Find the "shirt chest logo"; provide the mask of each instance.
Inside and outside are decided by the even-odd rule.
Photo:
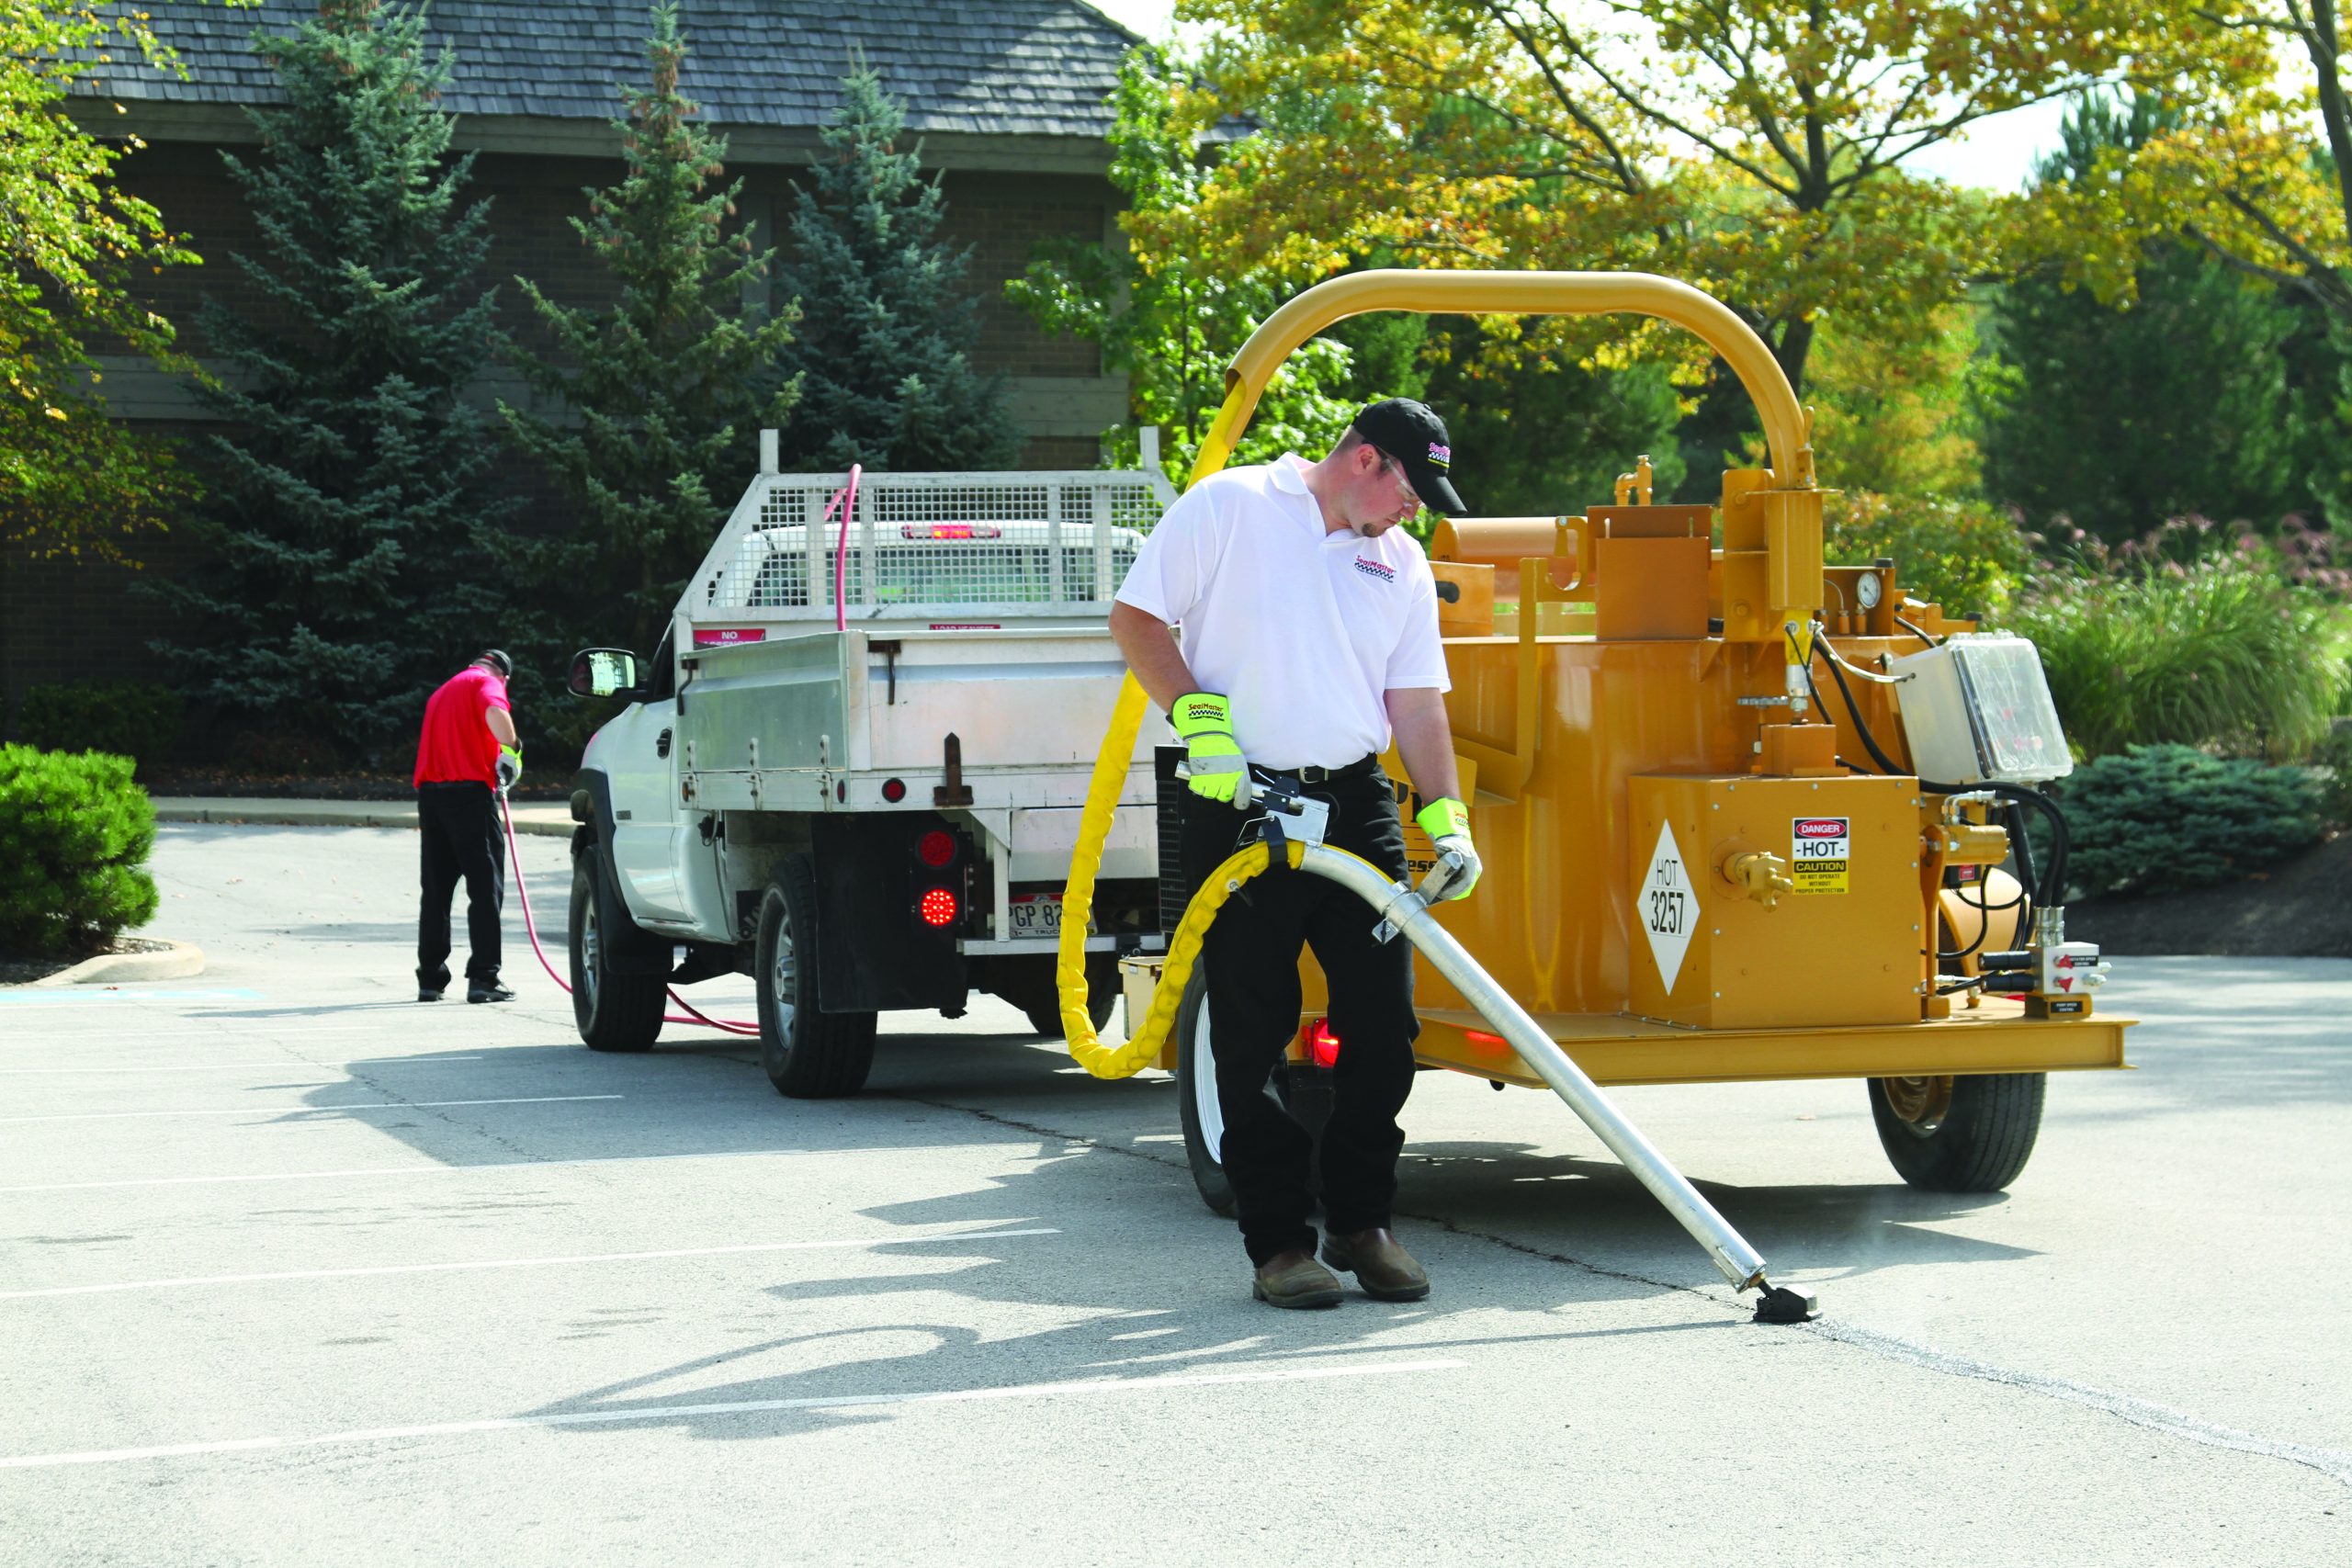
[[[1353,566],[1356,570],[1385,583],[1393,583],[1396,579],[1396,570],[1388,565],[1364,558],[1359,557],[1353,559]]]

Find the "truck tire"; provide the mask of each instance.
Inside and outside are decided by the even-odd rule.
[[[757,927],[755,980],[763,1067],[779,1093],[791,1098],[830,1098],[854,1093],[865,1084],[872,1064],[876,1025],[876,1012],[823,1013],[817,1007],[815,875],[811,856],[797,855],[786,860],[763,899]]]
[[[1871,1079],[1868,1086],[1873,1120],[1889,1161],[1908,1184],[1928,1190],[1946,1192],[1991,1192],[2005,1189],[2025,1168],[2036,1142],[2045,1103],[2045,1073]]]
[[[1107,979],[1090,966],[1088,1011],[1091,1026],[1098,1032],[1106,1025],[1122,994],[1114,968]],[[1023,1013],[1033,1031],[1050,1039],[1065,1038],[1057,990],[1046,999],[1028,999],[1023,1002]]]
[[[663,1021],[666,984],[661,976],[612,973],[599,913],[602,870],[594,845],[576,855],[570,908],[569,964],[575,1021],[581,1038],[591,1049],[608,1052],[644,1052],[656,1043]]]

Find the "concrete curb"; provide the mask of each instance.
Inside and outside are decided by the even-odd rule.
[[[153,938],[147,940],[170,942],[165,951],[102,954],[27,985],[25,989],[111,984],[138,984],[190,977],[203,974],[207,964],[203,951],[193,943]]]
[[[418,822],[413,802],[328,801],[324,800],[162,796],[153,800],[158,822],[317,827],[360,827],[414,829]],[[574,828],[567,804],[536,803],[513,809],[516,834],[569,838]]]

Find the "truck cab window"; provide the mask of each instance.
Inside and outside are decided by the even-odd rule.
[[[647,675],[648,689],[646,700],[649,704],[667,702],[676,694],[675,630],[673,625],[671,630],[662,639],[653,656]]]

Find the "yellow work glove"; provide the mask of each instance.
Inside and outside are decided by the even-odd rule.
[[[1466,897],[1475,887],[1483,867],[1471,840],[1467,808],[1462,801],[1449,797],[1430,802],[1415,818],[1415,821],[1431,839],[1437,860],[1418,890],[1428,904]]]
[[[1221,694],[1193,692],[1179,698],[1170,715],[1177,735],[1186,742],[1189,755],[1189,786],[1195,795],[1224,804],[1233,804],[1247,777],[1247,762],[1233,737],[1228,700]]]
[[[502,792],[508,790],[518,781],[522,771],[522,753],[518,745],[502,745],[496,765],[497,788]]]

